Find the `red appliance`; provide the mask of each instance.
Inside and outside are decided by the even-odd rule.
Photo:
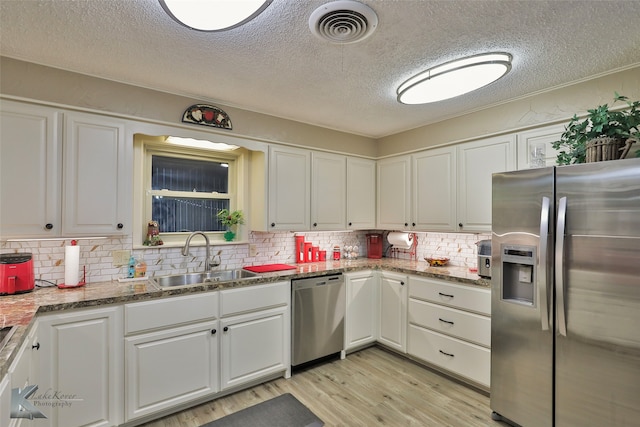
[[[371,233],[366,235],[367,241],[367,257],[373,259],[378,259],[382,258],[383,246],[383,238],[382,234],[376,233]]]
[[[0,295],[4,295],[28,292],[34,289],[35,282],[33,262],[31,253],[8,253],[6,254],[0,254]]]

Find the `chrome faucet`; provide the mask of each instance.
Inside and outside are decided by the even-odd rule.
[[[189,235],[181,252],[183,256],[189,256],[189,247],[191,239],[196,235],[201,235],[204,237],[206,244],[206,249],[204,271],[207,272],[211,271],[210,242],[208,236],[204,232],[200,231],[194,231]],[[214,263],[214,267],[220,265],[219,261],[218,263]]]

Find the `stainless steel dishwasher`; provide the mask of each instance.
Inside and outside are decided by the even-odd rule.
[[[344,281],[343,274],[338,274],[319,276],[292,280],[292,365],[295,366],[340,352],[344,349],[344,323],[346,304]]]

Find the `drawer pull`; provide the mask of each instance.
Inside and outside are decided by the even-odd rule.
[[[442,293],[443,292],[439,292],[439,295],[444,297],[453,298],[454,298],[454,295]]]
[[[440,353],[447,356],[452,357],[454,357],[454,354],[448,353],[441,350],[439,350]]]
[[[445,320],[441,318],[439,318],[439,321],[445,323],[452,325],[454,325],[454,322],[452,321]]]

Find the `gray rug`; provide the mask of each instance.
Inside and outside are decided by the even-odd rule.
[[[321,420],[291,394],[287,393],[229,415],[204,425],[201,427],[321,427],[325,423]]]

